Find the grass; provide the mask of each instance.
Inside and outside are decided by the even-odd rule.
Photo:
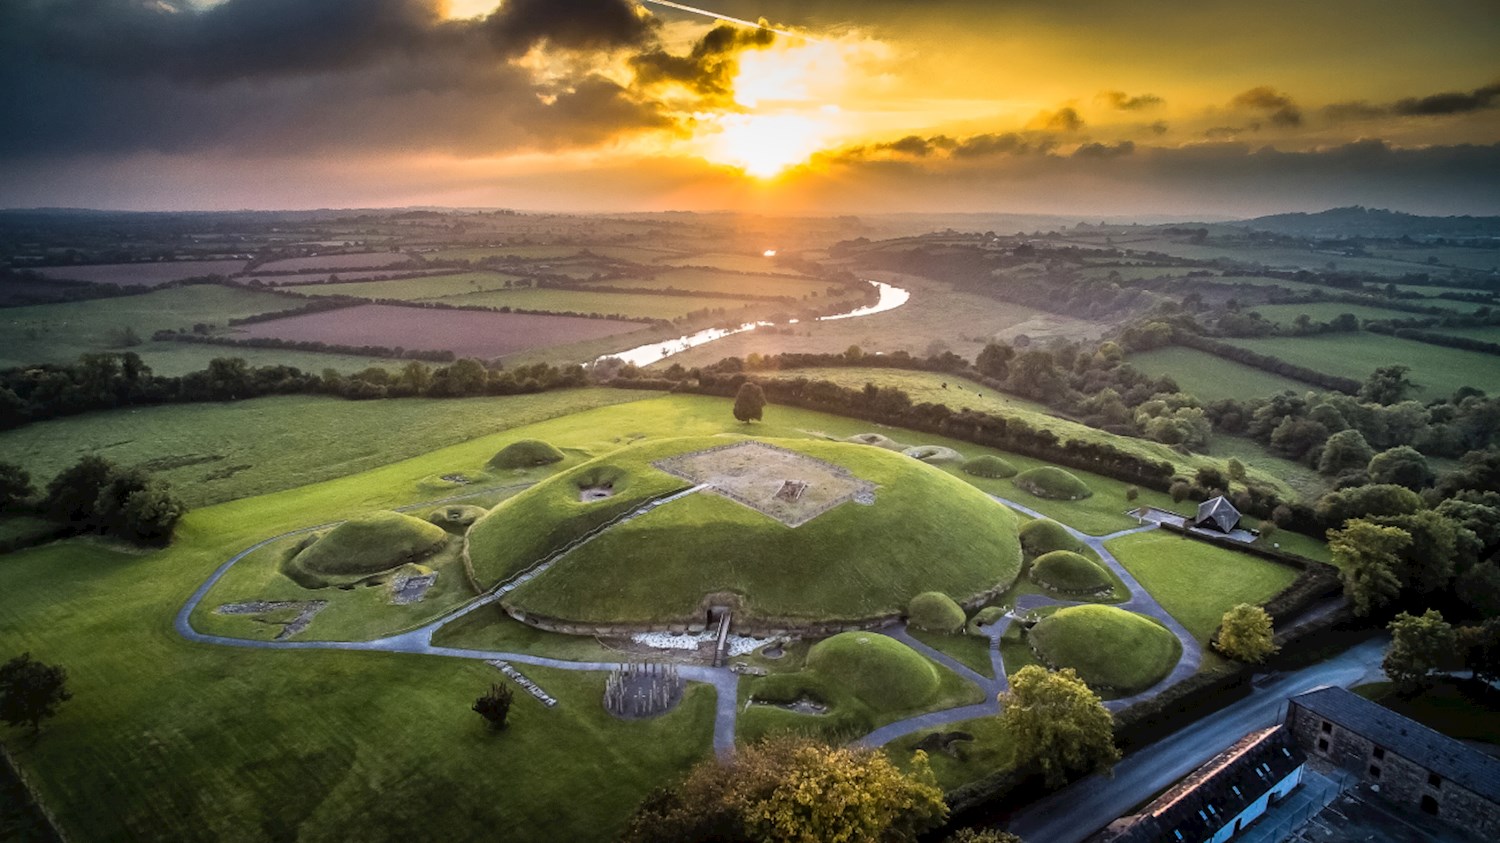
[[[525,396],[460,399],[408,399],[360,402],[315,396],[266,397],[237,403],[168,405],[88,414],[34,424],[0,433],[0,448],[26,469],[39,486],[86,454],[98,454],[126,466],[142,466],[168,481],[190,505],[197,506],[284,489],[350,474],[511,428],[611,404],[641,400],[647,392],[587,388]],[[497,444],[456,468],[477,472],[504,442]],[[437,481],[432,491],[463,491]]]
[[[1240,603],[1261,604],[1290,584],[1298,573],[1292,568],[1161,530],[1155,530],[1119,538],[1107,543],[1108,549],[1157,601],[1201,643],[1207,643],[1227,610]]]
[[[437,552],[449,542],[448,534],[442,528],[423,520],[396,512],[382,511],[355,516],[319,536],[290,560],[292,566],[314,576],[325,577],[362,577],[385,572],[405,564],[417,562]]]
[[[334,296],[338,295],[358,297],[409,300],[442,300],[490,290],[503,289],[506,283],[515,281],[519,276],[493,272],[467,272],[402,279],[311,285],[302,286],[297,291],[316,296]]]
[[[1292,363],[1336,375],[1363,380],[1379,367],[1398,363],[1411,367],[1409,376],[1418,386],[1413,397],[1424,399],[1447,397],[1462,386],[1473,386],[1492,394],[1500,391],[1500,366],[1496,366],[1492,355],[1438,346],[1365,332],[1354,334],[1337,334],[1298,338],[1232,339],[1226,342],[1258,352],[1273,355]]]
[[[1153,619],[1112,607],[1087,605],[1062,608],[1040,621],[1029,633],[1031,643],[1048,662],[1058,667],[1072,667],[1091,686],[1124,696],[1149,688],[1169,673],[1181,657],[1181,644],[1171,632]]]
[[[1442,682],[1411,697],[1400,694],[1393,682],[1379,682],[1354,687],[1355,692],[1454,739],[1500,745],[1500,711],[1468,693],[1463,685],[1449,682]]]
[[[660,270],[654,277],[614,279],[598,282],[597,289],[607,289],[613,287],[689,290],[693,291],[787,297],[801,299],[815,292],[822,296],[832,284],[813,279],[783,276],[748,275],[739,273],[689,268]]]
[[[1252,309],[1262,315],[1268,321],[1286,326],[1291,326],[1299,315],[1306,314],[1315,322],[1329,322],[1343,314],[1352,314],[1362,321],[1419,318],[1419,314],[1367,305],[1362,305],[1334,302],[1302,303],[1257,306]],[[1427,305],[1425,300],[1416,300],[1409,303]],[[1479,307],[1471,303],[1467,305],[1471,309]]]
[[[1054,466],[1040,466],[1019,473],[1011,480],[1016,486],[1036,496],[1054,500],[1074,501],[1089,497],[1092,493],[1088,486],[1068,471]]]
[[[1001,458],[990,455],[985,455],[966,461],[961,467],[965,474],[993,479],[1001,479],[1014,476],[1018,473],[1013,465]]]
[[[544,616],[590,622],[626,621],[639,622],[683,621],[697,618],[704,595],[728,591],[741,595],[744,616],[771,619],[859,619],[906,611],[912,597],[929,590],[964,598],[1013,581],[1021,569],[1015,522],[1009,511],[952,477],[910,458],[874,447],[804,440],[776,440],[776,444],[843,467],[878,486],[874,506],[844,503],[793,529],[755,509],[715,494],[694,494],[615,527],[567,555],[546,574],[516,589],[506,603]],[[470,552],[483,583],[498,579],[490,541],[502,541],[499,570],[514,570],[514,562],[540,559],[537,549],[555,547],[598,521],[583,514],[602,504],[581,504],[570,476],[559,476],[512,500],[474,528]],[[630,483],[665,492],[688,484],[647,466],[652,459],[727,443],[717,438],[648,443],[601,460],[630,474]],[[547,539],[539,543],[525,535],[546,532]],[[531,549],[517,555],[507,551],[523,544]],[[579,526],[559,530],[572,518]]]
[[[778,264],[775,259],[759,254],[700,253],[683,256],[658,256],[654,262],[680,266],[705,267],[732,272],[767,274],[797,275],[797,273]]]
[[[1239,399],[1272,395],[1288,390],[1301,393],[1314,388],[1308,384],[1197,350],[1178,346],[1173,346],[1130,355],[1128,362],[1143,373],[1153,376],[1171,376],[1183,391],[1193,395],[1204,403],[1229,398]]]
[[[964,633],[946,634],[925,631],[909,628],[908,633],[926,645],[947,655],[985,677],[991,677],[993,672],[990,656],[990,643],[988,638]]]
[[[898,764],[908,764],[917,744],[933,733],[962,732],[972,736],[972,740],[959,743],[954,747],[954,753],[928,752],[929,764],[939,786],[946,792],[951,792],[962,786],[990,775],[1012,769],[1017,763],[1014,742],[1006,732],[999,717],[985,717],[945,725],[939,729],[923,731],[894,740],[885,749]]]
[[[458,305],[475,305],[555,312],[595,313],[633,318],[674,319],[703,310],[736,313],[750,307],[762,309],[774,308],[780,305],[745,299],[688,295],[663,295],[620,292],[603,289],[579,290],[526,288],[528,289],[494,290],[444,298],[440,301]]]
[[[159,346],[177,346],[173,343],[147,343],[126,348],[121,344],[119,334],[128,327],[142,340],[148,340],[155,331],[166,329],[191,329],[197,322],[224,327],[229,319],[282,310],[296,306],[297,301],[272,294],[208,284],[173,288],[137,295],[65,303],[6,308],[0,321],[0,368],[40,363],[70,363],[86,352],[134,350],[151,366]],[[209,356],[232,356],[234,349],[209,347]]]
[[[1072,535],[1058,522],[1046,519],[1034,519],[1022,525],[1019,532],[1022,546],[1028,556],[1033,558],[1054,552],[1071,552],[1077,554],[1085,552],[1086,546]]]
[[[550,443],[532,439],[524,439],[512,443],[501,449],[489,462],[490,466],[501,469],[513,469],[540,466],[560,462],[565,459],[565,455]]]
[[[1065,592],[1094,592],[1113,586],[1112,580],[1101,566],[1081,554],[1065,550],[1061,550],[1044,554],[1033,561],[1030,567],[1030,575],[1032,579],[1045,587]]]

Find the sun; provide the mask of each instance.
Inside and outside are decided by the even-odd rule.
[[[789,168],[807,160],[825,145],[827,128],[821,121],[800,114],[784,113],[780,114],[731,114],[719,118],[721,131],[710,138],[708,155],[712,160],[738,167],[751,176],[763,179],[773,178]]]

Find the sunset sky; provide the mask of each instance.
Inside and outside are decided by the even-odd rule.
[[[1500,6],[1495,0],[1183,2],[1163,0],[702,0],[688,5],[711,14],[628,0],[86,0],[4,0],[0,19],[0,206],[204,209],[443,205],[555,210],[739,209],[767,213],[863,213],[883,211],[997,211],[1099,215],[1242,215],[1358,204],[1428,213],[1500,213]],[[713,15],[766,24],[721,23]]]

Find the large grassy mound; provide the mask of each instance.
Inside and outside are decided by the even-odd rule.
[[[1020,543],[1027,556],[1033,559],[1054,551],[1069,551],[1080,554],[1086,547],[1059,523],[1048,519],[1036,519],[1023,524],[1019,531]]]
[[[545,465],[562,461],[566,457],[559,449],[544,441],[532,439],[523,439],[506,446],[491,458],[489,465],[496,468],[511,469]]]
[[[1081,554],[1072,551],[1060,550],[1044,554],[1032,561],[1030,573],[1032,579],[1045,587],[1066,593],[1091,593],[1113,587],[1112,580],[1101,566]]]
[[[1056,500],[1080,500],[1088,497],[1093,493],[1086,484],[1070,472],[1054,466],[1042,466],[1017,474],[1013,481],[1016,486],[1039,497]]]
[[[1072,667],[1090,685],[1124,696],[1149,688],[1168,674],[1180,658],[1182,645],[1164,626],[1149,618],[1109,606],[1085,605],[1061,609],[1039,622],[1030,632],[1030,643],[1045,661],[1057,668]]]
[[[986,454],[971,459],[962,464],[962,471],[972,476],[995,479],[1014,477],[1019,472],[1010,462],[1000,457]]]
[[[938,689],[939,677],[932,664],[905,645],[886,636],[867,632],[845,632],[817,643],[809,651],[805,667],[837,686],[846,688],[864,703],[881,708],[898,709],[916,708],[926,703]]]
[[[966,619],[965,613],[958,603],[948,596],[939,592],[925,592],[914,597],[908,609],[908,619],[910,624],[919,629],[936,632],[952,633],[957,631],[964,626]]]
[[[376,512],[351,519],[335,527],[295,554],[287,563],[287,573],[300,582],[367,577],[428,558],[448,542],[448,533],[432,523],[395,512]]]
[[[737,616],[792,622],[865,618],[905,612],[913,596],[935,590],[961,599],[1012,583],[1020,571],[1020,553],[1014,516],[978,490],[941,471],[884,449],[810,440],[773,440],[769,443],[837,466],[876,486],[873,505],[846,501],[794,528],[751,507],[712,492],[700,491],[614,525],[562,557],[553,568],[507,595],[506,606],[529,614],[588,623],[628,622],[658,624],[700,619],[705,596],[733,594]],[[734,443],[730,438],[667,439],[633,446],[557,475],[497,507],[470,530],[470,552],[475,575],[484,586],[498,582],[618,516],[636,511],[646,499],[688,487],[689,483],[652,467],[652,460]],[[610,499],[580,504],[577,493],[604,468],[617,473]],[[786,467],[787,478],[796,479],[804,468]]]

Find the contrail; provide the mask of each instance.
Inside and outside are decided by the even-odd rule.
[[[643,2],[696,14],[745,26],[769,31],[785,36],[815,42],[819,40],[807,35],[772,27],[762,23],[733,17],[700,8],[685,5],[667,0],[639,0]]]

